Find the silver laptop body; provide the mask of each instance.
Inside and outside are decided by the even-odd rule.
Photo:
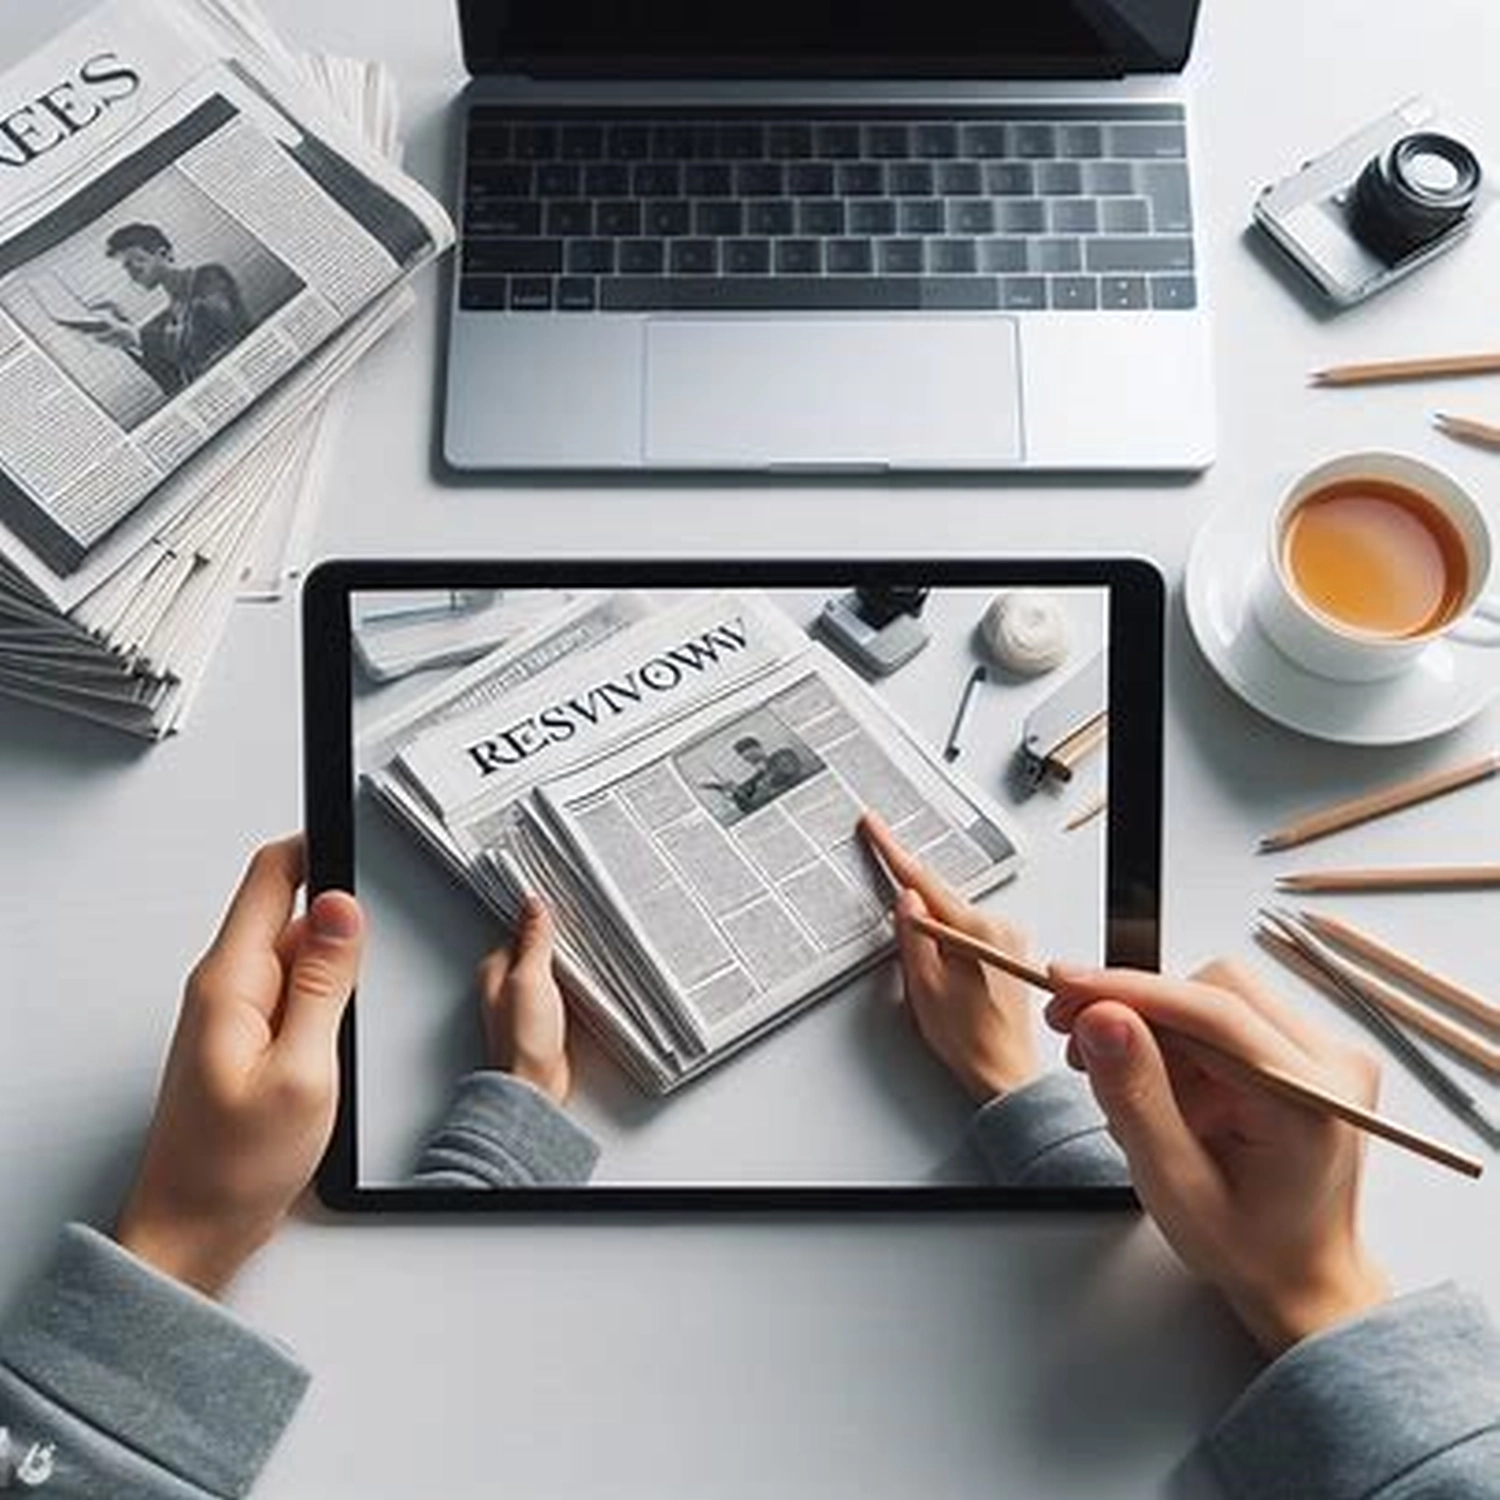
[[[556,5],[461,0],[472,81],[459,102],[460,245],[453,283],[442,450],[454,470],[558,469],[813,472],[1202,469],[1213,459],[1213,408],[1206,286],[1194,236],[1190,135],[1180,79],[1171,71],[1104,77],[955,78],[694,76],[694,58],[579,59],[581,73],[647,71],[651,77],[568,77],[566,63],[512,72],[493,64],[518,11],[556,12]],[[1130,52],[1158,62],[1157,40],[1181,67],[1197,0],[1108,0]],[[1019,61],[1020,71],[1119,71],[1118,55]],[[921,31],[931,5],[891,8],[893,32]],[[717,70],[744,74],[753,67],[714,56]]]

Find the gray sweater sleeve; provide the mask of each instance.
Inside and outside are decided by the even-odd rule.
[[[24,1294],[0,1331],[0,1490],[25,1485],[27,1463],[32,1475],[51,1469],[36,1492],[61,1500],[109,1495],[110,1500],[171,1500],[247,1493],[300,1401],[309,1376],[287,1352],[251,1331],[217,1304],[155,1272],[94,1230],[76,1224],[65,1229],[51,1268]]]
[[[1087,1186],[1129,1186],[1127,1166],[1086,1090],[1068,1075],[1054,1071],[979,1108],[970,1125],[969,1137],[995,1183],[1004,1186],[1060,1187]]]
[[[599,1145],[538,1089],[507,1074],[491,1070],[472,1072],[460,1080],[445,1122],[424,1146],[413,1179],[418,1186],[472,1188],[582,1184],[589,1180],[599,1155]]]
[[[1413,1500],[1420,1496],[1461,1496],[1468,1500],[1500,1496],[1500,1338],[1478,1298],[1447,1285],[1394,1299],[1363,1315],[1304,1340],[1275,1361],[1251,1384],[1203,1444],[1204,1456],[1229,1496],[1270,1500],[1316,1495],[1321,1500]]]
[[[1477,1298],[1446,1286],[1399,1298],[1300,1343],[1269,1365],[1238,1399],[1194,1455],[1212,1472],[1218,1488],[1237,1500],[1412,1500],[1429,1496],[1500,1497],[1500,1338]],[[1053,1072],[980,1108],[971,1127],[973,1139],[997,1184],[1055,1186],[1128,1182],[1126,1166],[1080,1082]]]

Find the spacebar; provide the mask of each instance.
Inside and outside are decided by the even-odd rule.
[[[627,277],[601,277],[599,303],[602,311],[689,311],[994,309],[999,305],[997,282],[990,277],[906,277],[886,279],[871,277],[722,277],[698,276],[689,278]]]

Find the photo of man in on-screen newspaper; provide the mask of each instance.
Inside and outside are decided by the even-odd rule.
[[[886,675],[869,675],[820,628],[819,616],[849,590],[831,575],[825,588],[520,589],[499,591],[353,594],[356,890],[372,917],[357,1006],[357,1137],[360,1185],[400,1185],[458,1090],[514,1124],[516,1185],[979,1185],[987,1180],[968,1135],[978,1101],[954,1063],[915,1020],[896,959],[894,902],[915,867],[932,910],[948,897],[994,917],[1034,953],[1099,964],[1106,953],[1109,586],[1098,582],[1031,591],[1056,638],[1049,662],[999,663],[986,623],[998,601],[994,587],[934,587],[919,608],[928,644]],[[993,1001],[1029,1033],[1038,1075],[1058,1062],[1036,998],[1006,984]]]

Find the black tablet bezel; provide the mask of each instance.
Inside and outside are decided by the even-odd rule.
[[[304,793],[309,896],[325,889],[355,889],[355,782],[350,595],[369,589],[594,588],[805,588],[912,582],[931,587],[1103,587],[1109,590],[1109,689],[1111,748],[1107,770],[1108,807],[1105,956],[1108,963],[1155,969],[1159,963],[1162,781],[1164,586],[1157,568],[1140,558],[1038,558],[995,559],[735,560],[338,560],[321,563],[306,579],[302,595]],[[359,1185],[357,1155],[356,1000],[348,1007],[339,1038],[340,1095],[332,1138],[317,1175],[317,1192],[325,1206],[342,1212],[551,1214],[589,1209],[647,1213],[716,1210],[768,1212],[1132,1208],[1137,1202],[1129,1188],[923,1185],[599,1185],[492,1190]]]

